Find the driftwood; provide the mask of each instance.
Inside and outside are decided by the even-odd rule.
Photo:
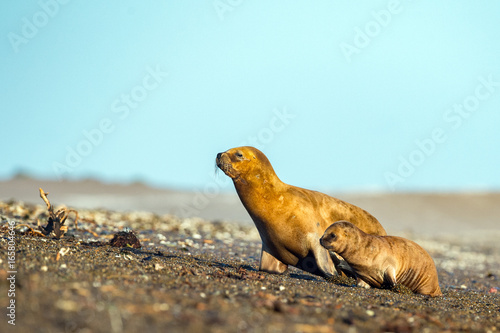
[[[55,212],[53,207],[47,197],[48,193],[44,192],[40,187],[39,189],[41,198],[46,204],[49,215],[46,227],[40,225],[40,223],[38,220],[38,229],[46,236],[51,235],[52,231],[57,239],[61,238],[68,229],[64,224],[70,213],[73,212],[76,216],[74,221],[76,229],[78,229],[78,211],[64,207]]]
[[[53,233],[58,240],[68,231],[68,226],[65,226],[64,224],[68,217],[70,213],[75,213],[75,218],[74,222],[75,226],[75,229],[91,233],[95,238],[100,236],[94,231],[83,228],[78,229],[78,222],[79,216],[77,211],[73,209],[69,209],[65,207],[61,208],[54,213],[54,208],[50,202],[47,197],[48,193],[39,188],[40,196],[47,206],[47,209],[49,214],[46,226],[42,226],[37,218],[38,230],[33,229],[30,225],[26,224],[20,224],[16,226],[16,228],[25,227],[29,229],[31,234],[36,236],[47,237]]]

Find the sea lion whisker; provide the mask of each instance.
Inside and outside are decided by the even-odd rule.
[[[214,167],[214,177],[216,177],[217,179],[219,172],[220,169],[218,167],[217,162],[216,160]]]

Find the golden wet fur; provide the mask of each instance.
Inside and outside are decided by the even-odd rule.
[[[351,221],[367,233],[382,235],[387,234],[375,217],[358,207],[322,193],[297,187],[283,183],[278,177],[266,156],[258,149],[246,146],[231,149],[217,155],[216,164],[227,175],[232,179],[239,197],[255,224],[262,240],[262,248],[260,270],[275,273],[284,273],[290,265],[321,276],[330,276],[338,274],[334,266],[339,263],[335,256],[330,256],[329,252],[320,245],[319,239],[330,224],[340,219],[347,219]]]
[[[384,286],[392,287],[397,283],[401,284],[418,293],[435,297],[442,295],[439,285],[437,271],[433,261],[429,254],[421,247],[413,241],[399,237],[370,235],[364,232],[354,225],[346,221],[338,221],[327,228],[320,242],[326,249],[334,251],[344,258],[356,273],[358,285],[364,287],[380,287]]]

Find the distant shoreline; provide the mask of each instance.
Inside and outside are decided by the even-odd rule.
[[[0,201],[7,201],[13,199],[35,204],[43,204],[38,193],[39,186],[49,193],[51,202],[77,208],[95,209],[100,208],[118,211],[146,211],[161,215],[170,214],[182,217],[198,217],[208,220],[232,221],[247,225],[254,225],[235,192],[231,193],[224,192],[208,197],[199,192],[154,188],[140,183],[126,184],[105,184],[94,180],[72,181],[53,181],[19,178],[0,181]],[[480,235],[500,235],[500,229],[498,224],[500,213],[500,192],[487,193],[345,193],[329,194],[363,208],[372,214],[393,234],[404,233],[412,233],[432,235],[450,235],[463,236],[475,234]]]

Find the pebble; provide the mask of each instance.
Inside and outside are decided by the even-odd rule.
[[[69,300],[58,300],[55,305],[55,307],[63,311],[71,312],[75,312],[80,310],[81,306],[76,302]]]
[[[154,311],[168,311],[170,308],[169,304],[165,303],[155,303],[153,306]]]
[[[63,256],[70,252],[70,248],[66,248],[62,247],[59,251],[59,253],[62,257]]]

